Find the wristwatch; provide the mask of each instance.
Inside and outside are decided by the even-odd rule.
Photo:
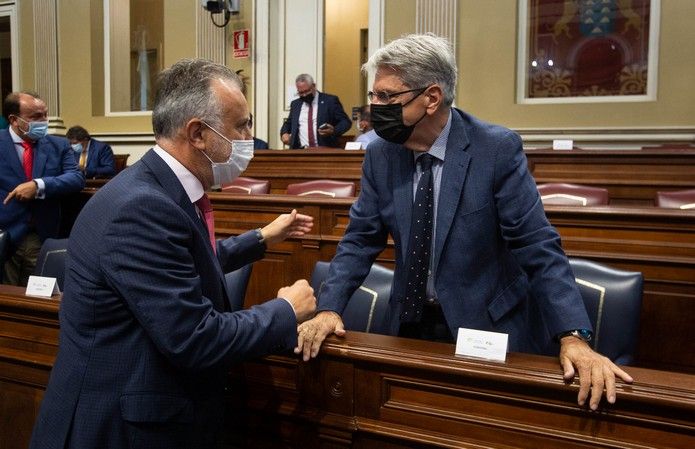
[[[588,343],[591,341],[593,334],[590,330],[586,329],[575,329],[558,334],[556,338],[558,342],[564,337],[569,336],[573,336],[582,340]]]

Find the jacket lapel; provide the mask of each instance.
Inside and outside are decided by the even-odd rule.
[[[43,176],[48,156],[48,151],[52,150],[52,146],[48,140],[44,138],[39,140],[35,143],[33,147],[34,155],[32,171],[32,178],[40,178]]]
[[[392,171],[394,174],[394,190],[393,195],[396,218],[396,222],[401,236],[401,259],[405,261],[409,239],[413,199],[413,178],[414,162],[412,152],[400,145],[388,144],[384,151],[392,154]]]
[[[23,170],[22,163],[19,158],[14,143],[8,130],[7,129],[0,132],[0,148],[4,149],[0,153],[0,157],[4,158],[5,162],[15,173],[19,177],[23,179],[25,175]]]
[[[174,173],[164,161],[151,149],[142,158],[143,162],[151,169],[160,184],[171,198],[188,214],[196,225],[197,229],[204,241],[209,241],[207,231],[203,222],[198,215],[195,206],[190,200],[179,180]],[[215,259],[213,265],[219,278],[223,285],[224,292],[224,275],[221,270],[219,262],[210,245],[205,245],[211,259]]]
[[[434,261],[434,269],[437,269],[442,251],[460,202],[462,189],[467,175],[467,170],[470,160],[470,155],[465,151],[470,143],[461,117],[457,109],[451,108],[452,120],[450,133],[448,137],[445,159],[443,166],[438,205]]]

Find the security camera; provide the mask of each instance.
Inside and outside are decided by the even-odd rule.
[[[212,22],[216,26],[221,28],[225,27],[228,23],[231,15],[239,14],[239,0],[201,0],[201,3],[204,9],[210,12]],[[214,14],[224,13],[224,22],[220,24],[216,22],[213,16]]]
[[[201,0],[202,5],[204,9],[208,11],[212,14],[216,14],[224,12],[227,14],[239,14],[239,0]]]

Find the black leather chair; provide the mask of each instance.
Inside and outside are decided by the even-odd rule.
[[[590,344],[598,352],[609,358],[617,364],[626,365],[633,363],[638,339],[643,287],[643,273],[619,270],[591,261],[578,258],[568,258],[590,319],[594,329],[594,335]]]
[[[388,334],[389,328],[387,319],[388,307],[393,279],[393,271],[378,264],[373,264],[369,274],[362,284],[351,297],[342,315],[343,322],[346,330],[383,334]],[[328,274],[329,262],[317,262],[311,277],[311,285],[314,289],[315,295],[319,298],[322,284]]]
[[[4,266],[8,249],[9,243],[9,234],[5,230],[0,230],[0,283],[2,283],[4,278]]]
[[[33,275],[56,278],[59,288],[63,291],[65,273],[67,250],[68,239],[53,239],[49,238],[44,241],[38,256],[36,266]]]
[[[234,271],[230,272],[225,275],[225,279],[228,297],[232,312],[238,311],[244,309],[244,304],[245,296],[253,265],[254,264],[248,264]]]

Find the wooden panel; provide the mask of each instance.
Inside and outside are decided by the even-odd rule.
[[[317,149],[291,150],[284,151],[272,150],[256,150],[252,160],[243,176],[270,180],[270,193],[285,193],[288,184],[316,179],[325,179],[355,182],[359,193],[361,173],[361,168],[365,150],[348,150],[319,148]]]
[[[351,332],[343,339],[329,338],[317,360],[305,364],[292,358],[272,357],[244,366],[249,388],[247,411],[252,423],[263,423],[263,441],[276,440],[292,447],[429,448],[437,447],[490,448],[636,448],[651,447],[688,448],[695,444],[695,376],[660,372],[637,368],[629,369],[637,381],[632,385],[619,384],[616,405],[604,405],[597,413],[576,406],[577,382],[568,385],[563,382],[556,359],[524,354],[509,354],[506,363],[492,363],[453,356],[454,345],[409,340]],[[307,441],[282,431],[289,424],[300,425],[306,433],[318,436],[319,442]],[[253,424],[247,442],[253,448],[256,433]]]
[[[570,151],[526,150],[529,167],[537,183],[559,182],[574,183],[606,188],[609,190],[610,204],[617,204],[653,205],[656,191],[689,189],[695,187],[695,149],[648,149],[637,151],[607,150],[574,150]]]
[[[695,376],[636,368],[628,369],[635,379],[634,385],[617,384],[617,404],[603,404],[599,411],[593,413],[576,405],[578,382],[564,383],[556,358],[510,353],[505,363],[479,361],[453,356],[454,345],[351,332],[344,339],[328,338],[317,359],[305,364],[292,355],[272,356],[238,365],[231,371],[223,439],[234,447],[379,448],[487,447],[492,448],[691,448],[695,443]],[[26,298],[17,287],[0,286],[0,369],[0,432],[3,448],[26,448],[57,345],[58,301]],[[4,332],[7,323],[26,323],[26,333]],[[12,339],[26,342],[13,346]]]

